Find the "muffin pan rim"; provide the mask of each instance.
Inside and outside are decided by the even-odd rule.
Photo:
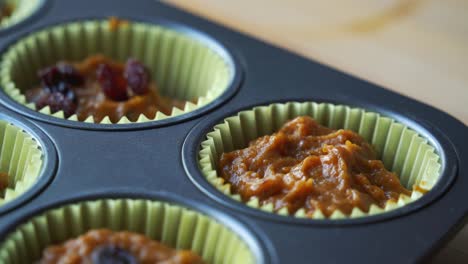
[[[9,26],[5,27],[0,27],[0,37],[5,36],[7,36],[7,34],[12,32],[33,21],[39,17],[45,14],[52,4],[50,0],[39,0],[41,3],[40,2],[33,12],[26,17],[23,18],[17,22]]]
[[[269,221],[295,225],[328,226],[347,226],[368,224],[386,221],[402,217],[410,213],[414,213],[435,202],[449,190],[457,176],[459,159],[450,140],[434,126],[425,121],[407,118],[400,112],[364,103],[348,103],[344,101],[318,98],[270,100],[244,106],[222,113],[217,113],[205,118],[190,129],[184,140],[181,153],[183,166],[187,176],[194,185],[207,196],[218,204],[255,217]],[[440,178],[435,186],[425,195],[412,203],[384,213],[356,218],[338,219],[304,219],[262,211],[258,208],[253,208],[224,194],[206,180],[198,165],[198,155],[200,147],[206,136],[217,124],[222,123],[224,119],[236,115],[240,112],[253,109],[254,107],[265,106],[276,103],[282,104],[288,102],[305,102],[328,103],[359,108],[387,116],[407,126],[429,141],[429,144],[435,148],[440,158],[441,169]],[[433,131],[428,130],[429,125]]]
[[[23,119],[22,117],[7,113],[0,109],[0,120],[4,120],[19,128],[36,140],[41,149],[43,157],[43,165],[40,171],[37,181],[26,191],[17,197],[1,206],[0,207],[0,217],[23,205],[33,199],[43,191],[44,191],[49,184],[53,181],[58,164],[58,155],[54,144],[45,132],[42,131],[40,127],[27,120]]]
[[[261,231],[252,223],[248,223],[239,219],[233,215],[226,213],[221,210],[194,200],[190,200],[179,195],[176,195],[167,191],[147,191],[143,190],[113,189],[104,189],[71,196],[61,199],[55,201],[46,205],[40,206],[22,215],[0,231],[0,246],[7,239],[9,235],[14,233],[16,229],[29,221],[47,211],[55,209],[60,207],[84,202],[88,202],[102,200],[123,199],[138,200],[157,201],[183,207],[198,213],[205,215],[214,220],[231,231],[239,237],[239,239],[245,243],[254,256],[257,264],[277,263],[276,251],[271,243]]]
[[[4,89],[0,87],[0,104],[17,113],[25,117],[59,126],[86,130],[103,131],[131,131],[169,126],[191,120],[205,114],[207,114],[228,102],[241,88],[244,78],[245,73],[239,55],[232,46],[207,32],[174,19],[169,19],[163,16],[147,17],[149,16],[131,16],[119,15],[118,18],[138,23],[144,23],[153,26],[159,26],[174,30],[199,41],[221,57],[232,71],[232,74],[227,87],[222,94],[208,104],[186,113],[176,116],[164,119],[145,122],[133,122],[126,124],[105,124],[89,123],[81,121],[75,121],[54,117],[29,108],[17,102],[5,93]],[[0,48],[0,61],[12,46],[30,35],[54,27],[78,22],[95,21],[104,21],[110,17],[109,15],[97,16],[96,15],[69,19],[59,19],[45,25],[34,26],[9,40]]]

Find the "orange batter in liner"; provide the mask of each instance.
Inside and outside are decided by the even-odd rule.
[[[0,172],[0,193],[4,193],[3,192],[8,186],[8,174],[3,172]]]
[[[176,250],[159,243],[139,234],[125,231],[117,232],[105,229],[97,229],[88,232],[75,239],[69,240],[62,244],[49,247],[44,250],[42,259],[37,263],[41,264],[64,263],[72,264],[89,263],[118,263],[151,264],[200,264],[204,263],[201,257],[190,251],[186,250]]]
[[[9,17],[11,16],[14,10],[14,8],[13,6],[8,4],[3,4],[5,5],[0,6],[0,21],[4,18]]]
[[[383,208],[388,200],[397,201],[400,194],[411,195],[411,192],[402,186],[397,175],[386,170],[382,162],[376,159],[376,155],[371,146],[359,135],[349,130],[334,130],[320,125],[310,117],[302,116],[286,123],[277,133],[261,137],[251,142],[247,148],[222,154],[219,164],[218,174],[231,184],[233,192],[241,195],[242,199],[246,201],[253,197],[257,197],[262,204],[273,203],[274,209],[278,210],[285,207],[291,214],[302,208],[309,216],[319,209],[323,212],[325,216],[329,216],[337,209],[349,215],[354,207],[358,207],[366,213],[369,209],[370,205],[375,204]]]
[[[104,117],[108,116],[113,123],[118,122],[122,117],[126,116],[129,120],[133,122],[137,121],[140,115],[142,114],[151,119],[155,118],[156,113],[159,111],[167,115],[171,114],[173,107],[183,109],[185,105],[186,101],[175,99],[160,95],[154,81],[149,82],[148,92],[144,94],[131,94],[127,100],[119,101],[113,100],[107,97],[102,88],[96,76],[98,66],[102,64],[107,64],[118,71],[123,72],[124,64],[119,62],[114,61],[101,55],[96,55],[88,58],[81,62],[72,64],[75,69],[84,77],[84,84],[79,86],[72,86],[72,90],[76,94],[77,100],[76,109],[67,115],[77,114],[79,121],[83,121],[90,116],[93,116],[94,122],[99,123]],[[38,103],[48,91],[42,85],[26,91],[26,97],[29,102]]]

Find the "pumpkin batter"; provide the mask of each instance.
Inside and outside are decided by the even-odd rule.
[[[376,155],[371,146],[359,135],[349,130],[334,130],[320,125],[309,116],[298,117],[287,123],[276,133],[253,140],[246,148],[222,154],[218,168],[218,174],[231,184],[233,192],[241,195],[243,200],[247,201],[253,197],[257,197],[262,204],[273,203],[275,211],[285,207],[292,214],[302,207],[309,216],[319,209],[328,217],[336,210],[340,210],[346,214],[350,214],[355,206],[367,213],[371,204],[375,204],[383,208],[388,200],[397,201],[401,193],[410,196],[411,192],[402,186],[397,175],[385,169],[382,161],[376,159]]]

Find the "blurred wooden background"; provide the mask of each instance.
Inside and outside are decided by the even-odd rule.
[[[267,0],[224,0],[165,0],[172,4],[235,29],[316,60],[434,106],[451,114],[468,125],[468,0]],[[468,263],[468,226],[432,261],[436,263]]]

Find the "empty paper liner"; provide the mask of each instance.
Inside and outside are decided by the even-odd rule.
[[[8,185],[4,190],[0,190],[0,207],[14,199],[29,190],[39,178],[43,162],[43,154],[41,148],[36,140],[30,135],[18,127],[4,120],[0,120],[0,144],[1,148],[0,157],[0,173],[6,173],[8,177],[7,181]]]
[[[47,246],[60,243],[77,237],[92,229],[104,228],[119,231],[129,231],[139,233],[174,248],[191,250],[199,255],[208,263],[238,263],[247,264],[256,262],[254,255],[248,247],[234,232],[210,217],[201,213],[172,203],[139,199],[101,199],[94,201],[86,201],[70,204],[54,209],[48,210],[22,224],[7,236],[0,248],[0,262],[13,264],[32,263],[40,259],[43,251]]]
[[[216,168],[221,155],[223,153],[247,147],[250,141],[262,136],[272,134],[288,121],[296,117],[306,115],[313,118],[323,125],[335,129],[347,129],[358,133],[368,142],[372,144],[377,154],[378,158],[382,160],[386,168],[398,175],[403,186],[412,191],[411,197],[401,194],[397,202],[389,200],[383,209],[376,205],[371,205],[368,212],[363,211],[356,206],[348,216],[337,209],[330,215],[330,219],[354,218],[383,213],[404,206],[417,200],[427,191],[431,190],[439,180],[441,167],[440,158],[434,147],[429,144],[428,140],[407,126],[381,114],[358,108],[327,103],[303,102],[289,102],[289,103],[260,106],[251,110],[243,111],[234,116],[226,118],[223,123],[216,125],[213,130],[206,135],[206,139],[201,144],[199,155],[199,166],[206,179],[221,192],[235,200],[242,201],[240,195],[232,192],[230,184],[218,175]],[[271,203],[261,205],[258,198],[251,198],[246,205],[265,211],[285,215],[289,214],[285,207],[275,212]],[[294,213],[295,217],[322,219],[327,217],[318,209],[311,215],[306,214],[303,208]]]
[[[40,81],[37,75],[38,70],[61,61],[79,62],[92,55],[102,54],[117,61],[124,62],[129,58],[136,58],[148,67],[149,71],[161,94],[175,99],[187,101],[183,110],[173,106],[170,116],[158,111],[154,117],[148,117],[141,114],[136,122],[145,122],[169,118],[193,111],[212,102],[226,91],[233,79],[234,69],[232,62],[213,45],[202,38],[195,37],[196,34],[188,34],[168,26],[136,22],[125,23],[115,28],[111,26],[108,20],[76,22],[54,26],[31,34],[21,39],[10,47],[4,55],[0,67],[0,85],[4,92],[17,102],[35,110],[35,104],[27,102],[24,92],[29,89],[39,85]],[[39,110],[40,113],[64,119],[64,111],[59,111],[52,114],[48,105]],[[117,124],[132,123],[127,117],[122,117]],[[107,115],[100,123],[107,124],[112,123]],[[83,122],[94,123],[94,117],[90,116]],[[72,115],[68,119],[74,121],[78,121],[77,115]]]

